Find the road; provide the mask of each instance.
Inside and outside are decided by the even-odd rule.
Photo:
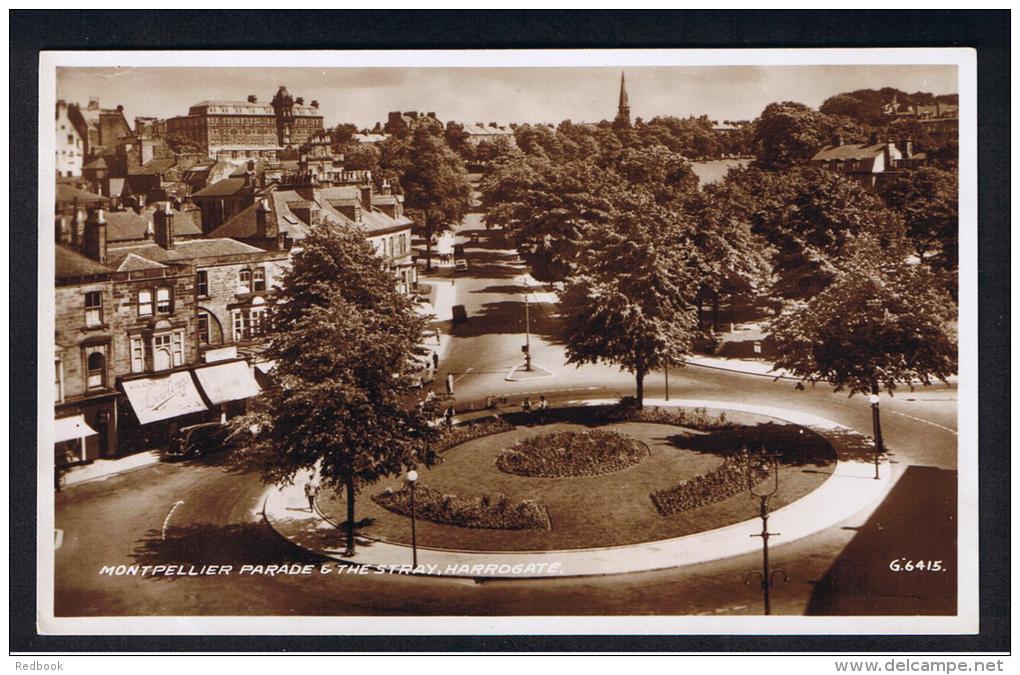
[[[56,496],[56,526],[64,535],[55,556],[57,616],[185,615],[297,615],[760,614],[761,589],[743,584],[746,574],[761,564],[757,554],[670,570],[628,575],[573,579],[475,582],[455,579],[388,576],[236,577],[115,577],[99,575],[102,566],[126,564],[263,564],[306,561],[305,554],[288,545],[260,519],[259,497],[265,489],[256,475],[227,470],[223,457],[158,465],[67,489]],[[783,546],[781,536],[772,540],[772,562],[790,576],[773,591],[773,612],[779,614],[951,613],[955,604],[956,387],[942,386],[882,399],[883,430],[899,482],[882,504],[833,528]],[[507,382],[510,369],[522,363],[524,309],[521,279],[526,270],[496,234],[482,233],[480,244],[467,247],[471,266],[454,279],[457,303],[465,305],[470,319],[455,327],[436,382],[453,372],[459,410],[469,409],[489,395],[506,395],[512,405],[525,393],[546,393],[554,404],[573,399],[614,396],[633,392],[633,378],[608,366],[565,367],[554,307],[537,294],[529,296],[534,363],[552,372],[552,376]],[[670,373],[669,392],[675,397],[761,403],[820,415],[870,435],[871,413],[867,400],[835,393],[823,385],[798,391],[793,382],[691,365]],[[941,559],[948,572],[905,573],[889,570],[891,559]],[[646,380],[647,397],[662,397],[666,391],[661,373]],[[482,229],[477,214],[470,214],[458,233],[462,240],[471,229]],[[449,270],[436,274],[436,283],[449,283]]]

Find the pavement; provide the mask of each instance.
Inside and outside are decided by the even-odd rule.
[[[513,579],[623,574],[692,565],[738,556],[760,550],[760,519],[752,520],[692,535],[634,545],[561,551],[499,552],[447,550],[417,546],[417,567],[407,573],[437,576]],[[875,508],[893,484],[891,466],[883,461],[877,480],[870,453],[871,440],[839,424],[811,414],[765,406],[695,399],[666,401],[652,399],[645,402],[649,406],[727,409],[769,416],[800,425],[820,435],[835,448],[838,459],[832,474],[816,491],[770,514],[770,532],[781,533],[783,546],[833,526],[865,510]],[[289,486],[269,488],[262,507],[265,519],[280,535],[302,549],[343,563],[390,570],[410,566],[412,554],[410,546],[359,537],[355,556],[344,557],[342,532],[318,510],[309,511],[302,487],[307,476],[300,476]],[[613,403],[607,400],[576,402],[577,406]]]
[[[161,461],[160,451],[156,450],[151,450],[116,458],[104,459],[98,459],[88,464],[72,467],[63,475],[62,486],[66,487],[74,485],[103,479],[116,475],[150,466]]]

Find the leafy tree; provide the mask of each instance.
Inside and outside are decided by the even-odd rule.
[[[752,142],[756,156],[756,165],[767,170],[783,170],[806,163],[817,151],[831,142],[834,136],[839,135],[847,142],[862,142],[867,139],[870,129],[847,117],[825,115],[802,104],[793,102],[770,103],[762,113],[755,126]]]
[[[579,365],[600,362],[615,364],[635,375],[637,404],[643,405],[644,379],[647,374],[668,365],[680,363],[690,352],[697,329],[694,309],[686,299],[692,297],[696,284],[688,257],[691,223],[677,212],[664,209],[648,194],[635,193],[613,221],[613,227],[601,227],[592,232],[591,244],[579,273],[568,278],[560,298],[565,324],[567,362]]]
[[[766,238],[773,248],[772,265],[776,280],[773,291],[781,298],[808,298],[823,290],[834,278],[838,260],[849,255],[860,236],[866,234],[876,237],[884,246],[883,255],[905,257],[902,247],[903,228],[901,219],[885,207],[881,200],[858,184],[834,172],[807,166],[782,173],[775,173],[751,169],[732,173],[726,180],[734,187],[736,200],[746,200],[753,229]]]
[[[405,139],[388,139],[383,145],[381,167],[396,174],[405,199],[405,212],[426,240],[426,268],[431,269],[432,239],[462,220],[470,205],[470,190],[462,161],[446,144],[441,134],[435,132],[435,125],[422,125]]]
[[[280,386],[262,392],[252,403],[248,413],[232,420],[232,437],[243,445],[233,454],[236,465],[258,468],[267,483],[290,483],[299,471],[317,469],[325,485],[347,492],[347,555],[354,553],[355,494],[366,485],[420,463],[433,464],[437,459],[431,448],[438,432],[430,422],[439,415],[434,402],[408,406],[408,393],[417,367],[412,361],[426,325],[408,300],[395,290],[394,280],[361,232],[324,223],[311,232],[284,278],[273,314],[271,340],[266,354],[277,363],[274,372]]]
[[[689,162],[681,155],[660,144],[636,148],[625,148],[613,158],[613,167],[620,176],[631,185],[643,187],[651,192],[660,204],[675,201],[696,191],[698,186],[698,180],[692,170]]]
[[[925,167],[908,173],[880,186],[879,193],[887,205],[903,217],[907,236],[920,260],[938,269],[954,273],[957,268],[959,215],[958,210],[958,182],[956,173],[932,167]]]
[[[776,366],[787,370],[807,382],[826,381],[840,391],[878,394],[882,388],[892,394],[899,385],[919,382],[927,386],[934,380],[945,381],[957,369],[956,306],[926,266],[908,264],[901,260],[876,265],[881,245],[872,240],[860,244],[858,254],[844,262],[834,280],[827,288],[809,301],[792,303],[784,314],[772,324],[772,334],[777,343]]]
[[[194,142],[183,137],[173,134],[168,134],[163,137],[163,141],[174,155],[200,153],[204,152],[201,147]]]
[[[620,178],[590,162],[576,161],[561,165],[541,160],[518,159],[502,164],[496,174],[483,182],[483,204],[493,207],[486,217],[486,222],[501,225],[513,235],[519,253],[531,267],[532,274],[540,281],[561,281],[574,272],[581,252],[589,246],[592,231],[611,222],[613,211],[612,195],[620,191]]]
[[[367,170],[372,172],[374,176],[378,176],[381,162],[381,152],[374,144],[366,143],[351,143],[343,147],[344,163],[344,168],[348,170]]]

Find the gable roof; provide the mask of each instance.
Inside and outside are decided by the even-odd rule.
[[[128,253],[117,267],[117,271],[123,272],[126,271],[137,271],[155,269],[165,269],[167,266],[146,258],[140,256],[134,253]]]
[[[153,242],[124,245],[108,249],[108,259],[119,266],[129,255],[134,254],[150,261],[165,262],[191,261],[206,258],[213,258],[239,254],[264,253],[264,250],[232,239],[223,238],[176,241],[173,249],[165,249]]]
[[[57,280],[106,275],[112,273],[113,269],[61,245],[57,245],[55,251],[55,279]]]

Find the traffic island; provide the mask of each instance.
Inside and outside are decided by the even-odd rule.
[[[494,463],[499,452],[521,438],[554,431],[556,427],[582,426],[575,421],[525,427],[472,440],[444,451],[444,463],[430,470],[422,469],[419,484],[446,494],[476,498],[485,493],[504,493],[512,503],[528,498],[548,509],[551,526],[549,530],[489,530],[417,520],[417,558],[424,574],[479,577],[574,576],[622,573],[667,568],[730,557],[759,550],[757,504],[743,492],[664,515],[657,509],[651,494],[716,470],[727,461],[723,449],[741,441],[741,429],[760,427],[770,437],[757,439],[789,448],[781,465],[780,488],[774,497],[770,524],[783,535],[773,545],[786,544],[836,524],[875,503],[889,486],[888,465],[883,465],[879,481],[874,479],[868,439],[838,424],[809,415],[764,407],[702,401],[647,401],[646,407],[724,410],[730,427],[714,431],[684,430],[672,425],[638,422],[616,423],[610,427],[648,444],[651,455],[635,465],[610,474],[569,478],[521,477],[500,472]],[[368,487],[358,500],[359,548],[353,559],[343,556],[343,501],[323,493],[318,514],[303,513],[304,519],[321,522],[298,525],[292,510],[304,500],[299,486],[268,494],[265,517],[287,538],[324,555],[355,564],[391,566],[411,561],[410,519],[371,502],[372,494],[403,489],[402,481],[396,480]],[[500,573],[524,563],[544,564],[540,571]],[[792,447],[801,438],[800,449]]]

